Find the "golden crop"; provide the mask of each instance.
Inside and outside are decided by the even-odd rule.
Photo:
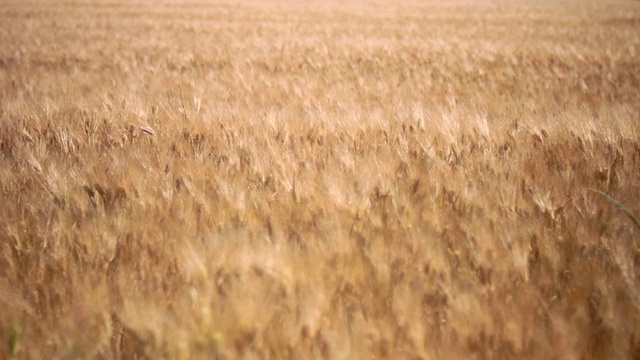
[[[0,2],[0,359],[209,359],[213,358],[450,359],[462,358],[619,359],[640,358],[640,2],[634,1],[291,1],[15,1]]]

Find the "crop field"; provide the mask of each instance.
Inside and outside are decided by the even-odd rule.
[[[640,353],[640,2],[628,0],[462,1],[250,1],[0,0],[0,359],[637,359]]]

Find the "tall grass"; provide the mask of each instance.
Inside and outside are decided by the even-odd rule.
[[[0,358],[165,358],[170,359],[251,358],[640,358],[640,230],[633,222],[640,214],[640,32],[640,2],[450,2],[163,2],[4,2],[0,8],[0,235]]]

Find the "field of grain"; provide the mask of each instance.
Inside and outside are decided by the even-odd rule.
[[[543,359],[640,358],[640,2],[619,0],[551,1],[176,1],[0,0],[0,359],[369,359],[539,358]]]

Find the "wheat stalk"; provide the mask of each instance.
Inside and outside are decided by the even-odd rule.
[[[592,189],[589,190],[600,195],[613,205],[618,209],[624,213],[635,225],[637,227],[640,229],[640,221],[634,214],[618,201],[614,199],[610,196],[600,191]]]

